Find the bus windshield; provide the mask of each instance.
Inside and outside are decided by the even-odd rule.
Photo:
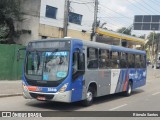
[[[67,76],[68,72],[69,64],[69,51],[62,51],[50,52],[32,51],[28,51],[27,54],[26,61],[25,74],[27,79],[34,80],[54,81],[58,81],[63,79]]]

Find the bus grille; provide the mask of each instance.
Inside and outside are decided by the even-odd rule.
[[[38,96],[45,97],[47,101],[48,100],[53,99],[54,95],[50,95],[40,94],[34,93],[30,93],[31,97],[35,98],[36,100]]]

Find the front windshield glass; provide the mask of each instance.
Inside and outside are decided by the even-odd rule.
[[[64,51],[48,52],[42,52],[35,51],[31,52],[28,52],[27,57],[26,72],[26,76],[28,79],[35,80],[53,81],[57,81],[61,80],[66,77],[68,73],[69,59],[69,53],[68,51]]]

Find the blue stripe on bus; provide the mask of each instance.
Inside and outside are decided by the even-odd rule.
[[[71,102],[79,101],[82,100],[83,86],[82,82],[83,78],[83,75],[79,76],[76,80],[73,80],[75,81],[71,80],[71,87],[72,91]],[[74,53],[77,49],[78,48],[82,50],[83,46],[83,45],[82,41],[78,40],[72,40],[71,54],[72,53]],[[72,60],[73,55],[71,58]]]

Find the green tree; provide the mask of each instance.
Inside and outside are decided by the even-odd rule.
[[[123,28],[118,29],[117,32],[119,33],[128,34],[126,35],[131,35],[131,28],[121,27]]]
[[[7,44],[15,43],[14,40],[13,40],[16,34],[15,27],[15,25],[14,25],[16,21],[21,21],[20,5],[20,0],[0,0],[0,43],[9,43]]]
[[[160,46],[158,46],[160,39],[160,33],[151,32],[147,37],[148,41],[146,44],[146,46],[149,50],[150,54],[150,58],[153,64],[154,61],[155,56],[156,58],[155,54],[156,55],[158,51],[158,47]]]

